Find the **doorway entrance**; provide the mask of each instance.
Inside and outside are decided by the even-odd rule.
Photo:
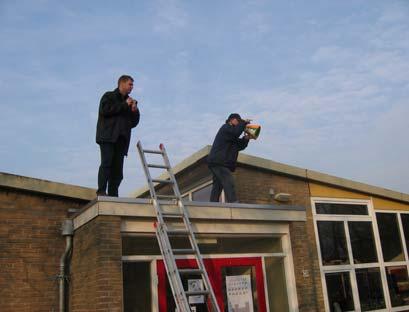
[[[263,270],[262,257],[237,257],[235,258],[207,258],[203,259],[207,271],[221,311],[234,312],[267,312],[266,306],[265,285]],[[167,278],[163,260],[157,260],[158,292],[159,312],[175,311],[176,307]],[[196,290],[200,290],[203,286],[200,279],[194,275],[185,275],[182,279],[185,289]],[[193,311],[200,312],[209,311],[204,296],[189,297],[189,301]],[[176,259],[179,268],[197,268],[195,259]]]

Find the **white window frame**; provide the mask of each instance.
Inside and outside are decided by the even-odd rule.
[[[325,273],[348,272],[350,277],[352,295],[354,303],[354,311],[361,311],[358,288],[355,271],[356,269],[371,268],[379,268],[385,303],[385,309],[375,310],[370,311],[400,311],[408,308],[408,306],[396,308],[392,309],[390,299],[385,269],[383,262],[379,235],[372,200],[346,199],[318,197],[311,197],[311,203],[315,235],[317,247],[320,271],[325,307],[325,311],[330,311],[325,278]],[[343,221],[349,262],[349,264],[343,265],[338,265],[324,266],[322,263],[321,251],[318,233],[317,221]],[[348,225],[348,221],[364,221],[371,222],[378,262],[362,264],[354,264],[353,259],[352,249]],[[363,204],[367,206],[368,211],[368,215],[347,215],[325,214],[317,214],[315,206],[316,203],[351,204]]]
[[[214,182],[211,180],[208,181],[203,183],[196,187],[189,190],[190,191],[185,192],[182,194],[182,198],[188,195],[188,200],[191,201],[192,201],[192,193],[201,189],[207,186],[212,184]],[[225,203],[225,194],[223,189],[221,195],[222,199],[221,203]]]

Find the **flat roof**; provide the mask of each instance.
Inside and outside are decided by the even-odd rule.
[[[26,191],[50,195],[70,198],[90,201],[96,197],[96,190],[91,188],[84,187],[73,185],[50,181],[46,180],[0,172],[0,187]]]
[[[190,201],[184,203],[191,220],[197,220],[248,221],[259,222],[263,221],[267,222],[278,221],[306,221],[306,216],[305,207],[293,205],[264,205],[252,204],[230,203],[221,203],[199,202]],[[83,225],[100,215],[110,216],[133,217],[140,219],[148,218],[152,219],[156,219],[156,215],[154,207],[150,199],[134,198],[122,198],[99,196],[91,202],[73,216],[74,229],[78,229]],[[159,201],[162,209],[168,212],[178,212],[179,208],[176,202],[168,201]]]
[[[238,159],[238,163],[241,164],[274,172],[275,173],[282,174],[303,179],[308,181],[321,183],[332,186],[359,192],[378,196],[403,202],[409,203],[409,194],[403,193],[351,180],[330,175],[320,172],[289,165],[271,160],[242,153],[240,153]],[[208,145],[182,161],[173,168],[175,175],[193,165],[206,157],[210,153],[211,146]],[[145,186],[131,193],[131,195],[137,197],[149,191],[147,184]],[[166,177],[166,174],[162,174],[161,178]]]

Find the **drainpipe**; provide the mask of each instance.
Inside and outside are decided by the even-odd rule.
[[[73,224],[72,220],[64,220],[62,227],[62,234],[65,238],[66,244],[65,250],[60,259],[60,272],[58,277],[59,279],[59,312],[65,312],[66,301],[65,294],[66,275],[65,273],[66,261],[68,257],[71,252],[72,246],[72,242],[74,231]]]

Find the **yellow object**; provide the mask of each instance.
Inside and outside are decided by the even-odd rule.
[[[370,200],[370,196],[362,193],[345,190],[339,188],[331,187],[326,185],[318,184],[310,182],[309,185],[310,191],[310,195],[313,197],[325,197],[329,198],[352,199],[357,199]]]
[[[409,205],[407,204],[392,200],[385,199],[375,196],[373,196],[359,192],[350,191],[310,182],[309,184],[310,192],[310,197],[322,197],[336,199],[334,198],[345,199],[349,199],[372,200],[373,206],[375,210],[409,211]]]
[[[373,200],[373,205],[375,210],[394,210],[392,211],[398,210],[405,211],[409,211],[409,205],[402,203],[385,199],[378,198],[374,197]]]
[[[248,124],[245,129],[245,133],[246,133],[253,139],[257,139],[259,137],[261,129],[261,127],[260,125],[252,124]]]

